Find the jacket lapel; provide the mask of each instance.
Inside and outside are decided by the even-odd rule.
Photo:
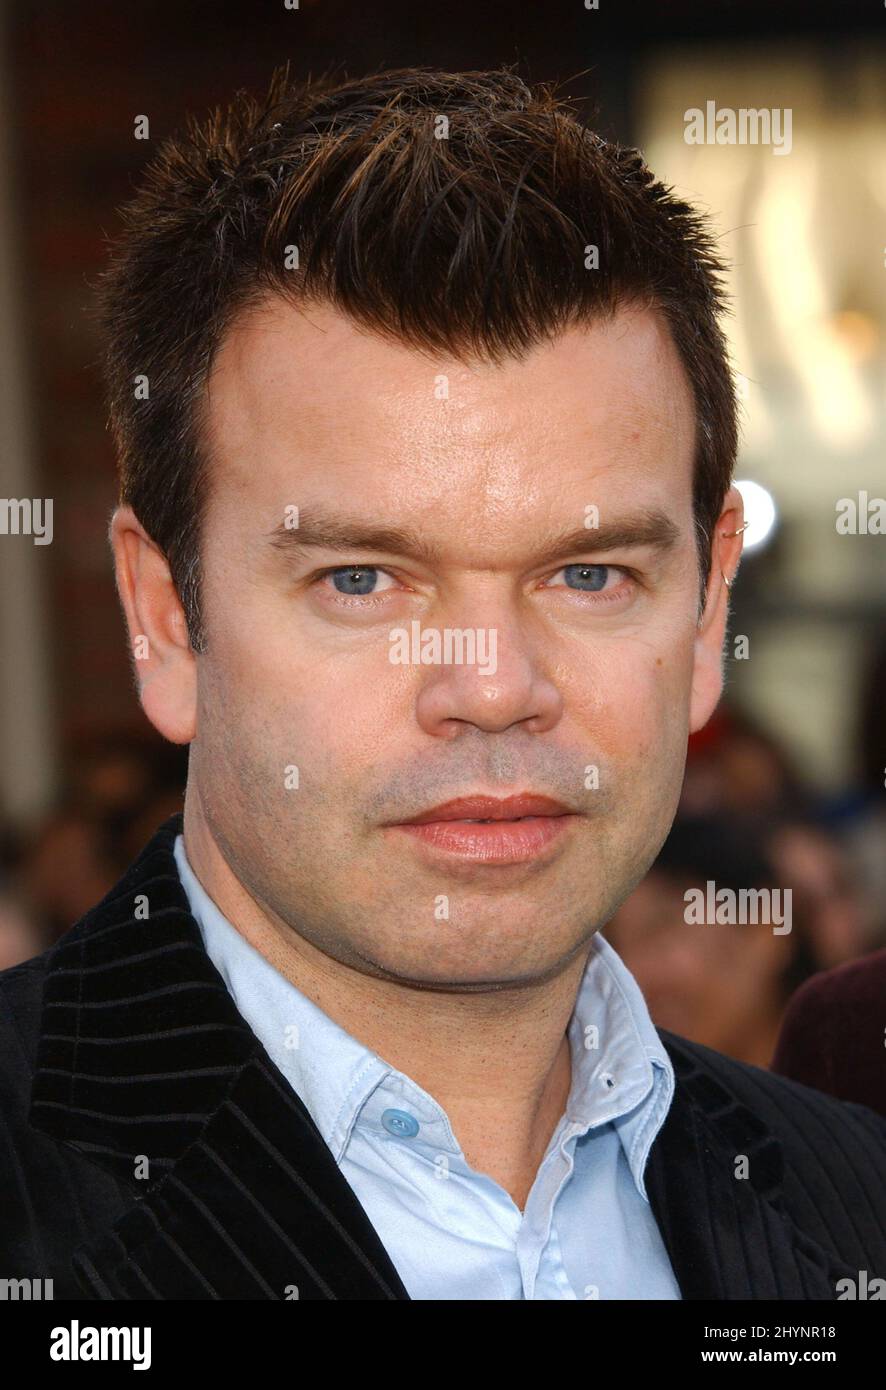
[[[784,1156],[776,1136],[701,1065],[692,1043],[664,1030],[658,1031],[675,1067],[675,1094],[669,1113],[651,1149],[645,1177],[648,1196],[685,1300],[836,1300],[838,1279],[857,1278],[857,1271],[837,1259],[797,1227],[785,1209],[782,1194]]]
[[[110,895],[59,942],[48,968],[37,1069],[32,1092],[31,1123],[108,1169],[133,1192],[134,1204],[108,1233],[80,1248],[72,1259],[77,1279],[89,1296],[107,1299],[403,1299],[409,1296],[373,1227],[302,1104],[239,1013],[205,950],[179,878],[172,850],[182,819],[176,815],[163,826]]]

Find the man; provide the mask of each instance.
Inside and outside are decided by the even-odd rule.
[[[654,1029],[636,983],[599,933],[654,859],[676,811],[689,732],[703,725],[719,700],[728,593],[741,550],[741,495],[729,484],[736,444],[734,396],[718,318],[718,263],[704,223],[646,172],[638,155],[601,142],[552,98],[507,73],[454,75],[408,70],[331,88],[292,88],[278,75],[263,107],[244,97],[165,146],[148,169],[102,292],[112,419],[123,475],[111,536],[143,709],[164,738],[191,747],[184,816],[167,822],[115,890],[47,956],[6,975],[6,1266],[55,1279],[56,1297],[199,1299],[835,1298],[837,1280],[886,1269],[886,1202],[879,1193],[886,1129],[877,1117]]]

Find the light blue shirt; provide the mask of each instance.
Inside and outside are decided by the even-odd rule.
[[[594,936],[568,1031],[572,1054],[572,1083],[567,1106],[540,1165],[523,1213],[499,1183],[468,1166],[445,1112],[431,1095],[343,1030],[250,946],[218,909],[194,875],[178,835],[174,851],[181,879],[208,953],[241,1014],[304,1103],[382,1241],[411,1298],[421,1300],[681,1299],[681,1294],[644,1188],[644,1170],[651,1145],[665,1118],[674,1092],[674,1070],[633,976],[599,932]]]

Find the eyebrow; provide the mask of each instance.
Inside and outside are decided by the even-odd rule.
[[[300,513],[297,528],[280,523],[267,537],[270,544],[293,558],[299,558],[311,549],[325,549],[351,553],[382,552],[410,557],[432,566],[439,566],[443,557],[438,547],[425,536],[410,528],[374,525],[363,519],[329,514],[315,507]],[[541,539],[534,562],[544,564],[575,554],[633,547],[649,547],[664,553],[676,547],[681,533],[676,524],[663,512],[648,509],[592,527],[583,526],[547,535]]]

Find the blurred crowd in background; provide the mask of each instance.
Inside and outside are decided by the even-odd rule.
[[[725,701],[706,728],[691,739],[681,804],[675,823],[652,869],[603,932],[639,981],[655,1024],[762,1068],[770,1065],[788,1000],[807,978],[886,947],[886,821],[884,733],[886,702],[886,645],[871,663],[869,683],[858,719],[858,774],[853,790],[836,798],[821,794],[804,781],[777,740]],[[791,930],[782,934],[763,922],[699,924],[686,921],[686,892],[706,888],[708,881],[739,894],[750,887],[791,892]]]

